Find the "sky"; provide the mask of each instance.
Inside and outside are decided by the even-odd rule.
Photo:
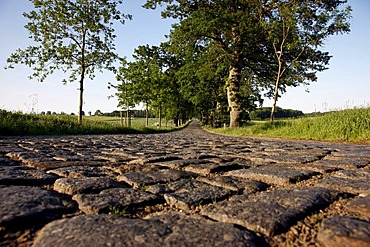
[[[368,42],[370,38],[370,0],[349,0],[348,4],[352,6],[351,33],[332,37],[327,40],[323,50],[327,51],[333,56],[329,65],[329,69],[318,74],[318,81],[306,87],[289,88],[285,94],[278,100],[277,105],[282,108],[300,110],[306,113],[317,111],[323,112],[327,111],[358,107],[370,106],[370,46]],[[61,73],[50,76],[42,83],[27,77],[32,74],[32,70],[24,65],[15,65],[14,69],[3,69],[6,64],[6,60],[17,48],[25,48],[32,43],[24,26],[27,22],[27,18],[23,17],[22,13],[31,11],[33,4],[27,0],[0,0],[0,109],[12,111],[21,111],[27,113],[33,111],[39,113],[43,111],[74,113],[78,113],[78,82],[65,84],[61,83],[63,78]],[[165,35],[169,33],[171,26],[175,21],[161,18],[159,10],[148,10],[141,7],[146,0],[125,0],[121,10],[125,13],[133,15],[133,20],[116,27],[116,51],[120,56],[124,56],[131,60],[134,49],[140,45],[157,45],[166,40]],[[84,111],[93,113],[97,110],[104,112],[111,112],[119,109],[117,98],[107,98],[116,92],[114,89],[108,89],[108,82],[117,84],[114,75],[110,72],[96,73],[96,78],[92,81],[86,79],[84,95]],[[272,101],[266,98],[263,106],[272,106]]]

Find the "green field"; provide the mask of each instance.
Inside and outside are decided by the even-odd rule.
[[[82,134],[118,134],[141,133],[154,133],[167,132],[175,129],[175,126],[169,122],[167,124],[162,121],[162,127],[158,128],[156,124],[159,119],[149,119],[149,126],[145,128],[145,118],[134,118],[131,122],[131,127],[121,127],[121,121],[119,117],[93,116],[85,116],[84,121],[82,125],[78,124],[76,116],[68,115],[47,115],[25,114],[18,112],[11,112],[3,110],[0,110],[0,135],[59,135]]]
[[[124,118],[121,120],[120,117],[100,116],[86,116],[85,115],[84,120],[89,121],[100,122],[104,122],[112,125],[117,127],[121,126],[121,121],[124,126],[125,124],[125,120]],[[132,118],[131,121],[131,127],[136,128],[140,128],[145,127],[146,123],[146,119],[144,118]],[[148,120],[149,124],[148,128],[156,128],[157,126],[158,120],[159,122],[158,118],[149,118]],[[163,119],[162,122],[162,127],[174,127],[173,121],[169,121],[166,123]]]
[[[213,132],[227,135],[248,136],[271,137],[299,139],[314,140],[327,141],[346,142],[364,144],[370,145],[370,107],[365,108],[360,108],[337,111],[324,114],[322,116],[312,117],[305,117],[296,119],[284,120],[277,120],[272,123],[268,121],[254,121],[247,124],[246,126],[238,128],[222,128],[218,129],[212,128],[207,129]]]

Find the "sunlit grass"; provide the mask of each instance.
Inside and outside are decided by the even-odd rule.
[[[251,136],[272,137],[300,139],[330,141],[347,142],[370,144],[370,107],[365,108],[360,108],[337,111],[328,113],[321,116],[288,120],[278,120],[273,122],[265,121],[251,122],[246,126],[238,128],[232,128],[208,129],[214,132],[223,134],[232,135]]]
[[[121,124],[120,118],[99,116],[95,117],[84,117],[84,121],[82,125],[78,124],[76,116],[66,115],[46,115],[24,114],[20,112],[11,112],[3,110],[0,110],[0,135],[59,135],[82,134],[118,134],[141,133],[152,133],[167,132],[176,128],[168,123],[167,127],[163,122],[162,124],[163,128],[159,128],[154,124],[159,120],[155,119],[150,119],[149,126],[145,128],[145,119],[132,119],[131,127],[122,127]]]

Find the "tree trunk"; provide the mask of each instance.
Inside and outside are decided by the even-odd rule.
[[[159,106],[158,114],[159,122],[159,129],[161,126],[161,120],[162,122],[161,115],[161,106]]]
[[[278,95],[278,91],[279,85],[281,74],[282,64],[281,59],[281,55],[279,55],[278,58],[278,69],[277,76],[276,80],[275,85],[274,95],[272,108],[271,110],[270,121],[273,122],[274,118],[275,111]]]
[[[128,126],[129,127],[131,127],[131,121],[130,110],[129,105],[127,111]]]
[[[84,84],[85,68],[83,65],[81,69],[81,74],[79,91],[79,104],[78,119],[78,123],[81,124],[82,124],[83,118],[82,119],[83,107],[83,98]]]
[[[145,109],[146,113],[146,127],[150,126],[149,125],[149,119],[148,121],[149,116],[148,103],[147,101],[146,103],[146,111]]]
[[[275,87],[273,102],[273,103],[270,116],[270,121],[273,122],[274,118],[275,111],[277,99],[278,97],[278,86],[279,80],[277,79]]]
[[[123,127],[123,112],[121,109],[120,114],[120,126]]]
[[[229,73],[228,84],[227,89],[228,103],[230,110],[230,127],[233,128],[238,127],[240,126],[241,114],[241,107],[239,98],[240,82],[240,70],[241,69],[236,66],[231,66]]]

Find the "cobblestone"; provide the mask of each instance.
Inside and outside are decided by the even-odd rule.
[[[318,239],[323,245],[327,247],[350,246],[359,246],[357,247],[369,246],[370,240],[370,223],[368,222],[341,216],[334,216],[324,220],[321,228],[318,234]]]
[[[62,247],[67,246],[154,246],[193,246],[197,245],[208,246],[256,246],[255,239],[253,233],[235,228],[233,225],[220,223],[216,223],[198,216],[185,216],[178,214],[167,214],[159,215],[155,215],[145,219],[131,219],[108,215],[98,215],[78,216],[71,219],[66,219],[52,222],[45,227],[35,242],[35,247],[48,246]]]
[[[97,194],[77,194],[72,197],[72,199],[78,202],[80,210],[87,214],[105,213],[109,213],[109,211],[112,211],[112,207],[115,207],[119,210],[125,210],[125,208],[129,207],[131,208],[137,206],[149,205],[159,203],[161,199],[157,196],[146,192],[129,188],[113,188],[111,189],[104,190]]]
[[[277,168],[272,166],[265,166],[256,168],[236,170],[228,172],[227,175],[235,176],[249,179],[253,179],[263,181],[267,183],[274,183],[283,185],[289,183],[295,183],[295,182],[307,179],[315,175],[318,175],[318,173],[313,171],[307,170],[299,170],[288,168],[281,167]]]
[[[307,141],[296,141],[262,138],[230,137],[212,134],[202,130],[195,121],[182,130],[166,134],[138,135],[37,136],[33,137],[0,137],[0,246],[7,246],[207,246],[278,246],[282,245],[349,246],[369,246],[370,205],[370,146]]]
[[[302,187],[298,189],[288,189],[263,192],[253,195],[247,195],[237,196],[228,201],[224,201],[207,207],[201,213],[215,220],[223,222],[237,224],[250,229],[260,232],[269,236],[273,236],[288,229],[292,223],[296,222],[303,216],[311,213],[327,206],[343,195],[338,191],[330,190],[319,188]]]

